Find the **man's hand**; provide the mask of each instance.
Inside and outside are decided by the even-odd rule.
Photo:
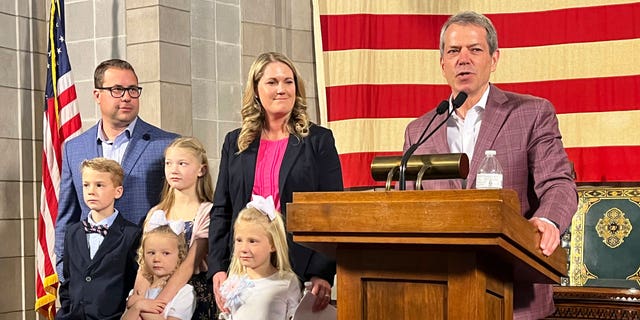
[[[227,273],[223,271],[218,271],[220,272],[215,273],[213,277],[212,278],[216,303],[218,307],[221,311],[226,313],[230,313],[230,310],[228,308],[224,308],[224,303],[225,305],[226,301],[220,292],[220,288],[222,284],[227,278]]]
[[[317,277],[313,277],[309,280],[311,280],[311,293],[315,295],[316,297],[312,310],[314,312],[320,311],[325,309],[328,305],[330,301],[331,297],[331,287],[329,283],[325,280],[321,278]]]
[[[553,253],[560,243],[560,233],[557,227],[553,224],[538,218],[534,217],[529,220],[536,228],[541,234],[540,242],[539,246],[545,256],[549,256]]]

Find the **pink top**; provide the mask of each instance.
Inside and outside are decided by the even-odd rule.
[[[254,179],[254,183],[252,193],[266,198],[270,195],[273,196],[277,211],[280,211],[279,176],[280,169],[289,138],[288,137],[280,140],[269,140],[261,139],[257,157]]]

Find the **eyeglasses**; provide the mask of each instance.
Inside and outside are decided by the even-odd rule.
[[[141,87],[127,87],[127,88],[119,86],[113,86],[111,87],[96,87],[96,89],[103,90],[108,90],[113,98],[121,98],[124,96],[125,92],[129,92],[128,93],[131,98],[139,98],[141,94],[143,88]]]

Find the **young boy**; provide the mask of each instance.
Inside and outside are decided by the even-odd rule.
[[[106,158],[97,158],[83,161],[81,167],[84,200],[90,211],[87,217],[69,227],[65,235],[64,260],[63,275],[65,280],[61,285],[59,292],[61,306],[55,319],[119,319],[124,311],[127,294],[133,287],[137,271],[136,252],[139,242],[141,231],[138,226],[124,219],[114,207],[115,200],[123,195],[123,170],[117,162]]]

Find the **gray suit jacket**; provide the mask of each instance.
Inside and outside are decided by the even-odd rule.
[[[115,202],[115,206],[124,218],[140,226],[150,208],[159,202],[160,196],[164,181],[164,150],[177,135],[160,129],[149,124],[138,118],[130,141],[121,164],[125,175],[123,183],[123,196]],[[62,276],[62,259],[64,250],[64,236],[68,226],[87,217],[90,210],[84,203],[82,189],[82,179],[80,167],[82,161],[102,156],[102,148],[96,137],[98,128],[97,123],[81,135],[65,143],[62,161],[62,174],[61,178],[58,211],[55,228],[55,251],[57,258],[57,265],[58,277]]]
[[[498,159],[503,169],[503,188],[517,191],[520,202],[522,215],[528,219],[534,217],[545,217],[558,224],[561,233],[567,228],[577,208],[577,197],[576,186],[571,176],[570,164],[563,147],[554,108],[550,102],[542,98],[503,91],[491,85],[486,107],[482,117],[482,123],[475,147],[466,184],[467,189],[475,188],[476,173],[487,149],[496,150]],[[526,283],[526,279],[516,279],[514,286],[514,314],[518,317],[536,319],[541,318],[553,312],[553,304],[551,286]],[[450,153],[447,138],[446,124],[440,128],[433,136],[417,149],[416,154],[427,154]],[[434,110],[411,122],[405,132],[405,150],[418,139],[422,131],[435,112]],[[423,182],[424,189],[462,189],[462,180],[432,180]],[[435,117],[434,125],[444,120],[447,114]]]

